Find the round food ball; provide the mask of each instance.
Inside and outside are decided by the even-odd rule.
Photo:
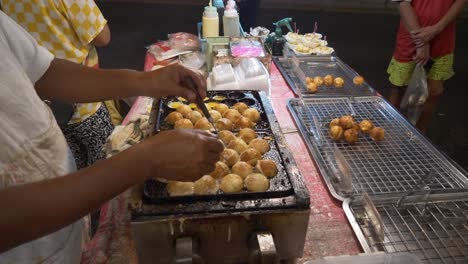
[[[305,79],[307,84],[313,82],[313,78],[309,77],[306,77]]]
[[[204,117],[202,118],[196,122],[195,127],[196,129],[209,130],[213,129],[213,127],[211,123],[210,123],[206,117]]]
[[[228,165],[228,166],[232,166],[236,163],[239,162],[240,158],[238,153],[235,150],[227,148],[226,150],[225,148],[221,155],[222,161]]]
[[[174,125],[175,128],[193,128],[193,123],[188,119],[181,119],[177,121],[176,121]]]
[[[355,122],[353,117],[349,115],[344,115],[346,116],[342,116],[339,121],[341,127],[346,130],[353,127]]]
[[[362,131],[364,133],[369,133],[373,128],[374,127],[372,122],[369,120],[362,120],[359,124],[360,131]]]
[[[307,86],[307,90],[312,93],[316,93],[318,91],[318,87],[316,83],[312,82],[313,83],[308,83]]]
[[[229,167],[223,162],[219,161],[215,163],[215,170],[209,174],[215,178],[221,178],[226,175],[230,173]]]
[[[330,132],[329,132],[331,139],[338,142],[339,141],[343,138],[344,132],[343,128],[340,126],[333,126],[330,128]]]
[[[220,118],[215,124],[216,128],[219,130],[230,130],[234,128],[232,121],[226,118]]]
[[[228,109],[229,111],[229,109],[228,105],[221,103],[217,104],[214,108],[214,110],[218,111],[222,116]]]
[[[249,128],[244,128],[239,131],[238,136],[239,137],[244,140],[247,144],[251,142],[251,141],[257,137],[257,135],[255,131],[253,129]]]
[[[235,135],[230,131],[228,130],[223,130],[218,133],[219,138],[222,140],[225,145],[228,145],[232,140],[236,139]]]
[[[342,88],[344,86],[344,82],[345,83],[343,78],[339,77],[338,77],[334,79],[334,84],[336,88]]]
[[[222,118],[222,116],[218,111],[214,110],[210,110],[209,113],[213,120],[215,122]]]
[[[235,150],[238,154],[240,154],[249,147],[248,146],[242,139],[237,139],[230,141],[230,142],[227,147],[227,148]]]
[[[260,160],[257,162],[256,169],[259,173],[260,173],[264,175],[268,178],[271,178],[277,175],[278,171],[276,164],[273,160]]]
[[[244,182],[243,184],[243,179],[239,175],[233,174],[228,174],[222,179],[220,187],[221,189],[224,193],[232,193],[241,192],[243,188]]]
[[[235,109],[228,109],[223,115],[223,117],[228,119],[233,123],[235,123],[241,116],[241,114]]]
[[[361,76],[357,76],[353,78],[353,82],[354,84],[359,86],[363,85],[364,81],[364,78]]]
[[[183,119],[183,115],[180,113],[176,111],[168,114],[165,119],[166,122],[171,125],[174,125],[176,121]]]
[[[247,104],[240,102],[237,103],[232,106],[233,107],[231,108],[236,110],[241,114],[246,110],[249,108]]]
[[[259,121],[260,117],[260,114],[257,109],[253,108],[249,108],[243,112],[243,116],[248,118],[253,122],[255,123]]]
[[[340,118],[336,118],[331,121],[329,127],[330,125],[330,128],[334,126],[340,126]]]
[[[329,86],[333,85],[334,81],[334,79],[332,75],[326,75],[323,80],[324,80],[324,84],[327,86]]]
[[[243,161],[240,161],[233,165],[232,169],[232,173],[236,174],[242,177],[242,178],[246,178],[245,177],[253,172],[253,168],[250,164]]]
[[[264,175],[257,173],[256,173],[248,175],[245,179],[245,185],[248,191],[253,192],[264,192],[268,190],[269,188],[269,180]]]
[[[170,196],[180,196],[193,195],[194,191],[194,184],[195,183],[191,182],[170,181],[169,181],[166,186],[166,190],[167,190]]]
[[[196,122],[203,118],[202,114],[196,111],[192,111],[188,113],[187,112],[186,118],[190,120],[193,124],[194,124],[198,123]]]
[[[252,148],[249,148],[247,149],[241,153],[240,158],[240,160],[244,161],[248,163],[253,166],[255,166],[258,160],[259,160],[262,158],[262,154],[258,151],[257,150]]]
[[[320,86],[324,84],[324,81],[322,77],[318,76],[314,78],[313,81],[317,86]]]
[[[240,118],[239,117],[235,123],[235,127],[238,128],[250,128],[254,126],[255,125],[249,118],[242,116]]]
[[[371,129],[369,133],[371,137],[374,141],[380,141],[384,139],[385,133],[384,129],[379,127],[373,127],[375,128]]]
[[[355,144],[358,140],[358,132],[354,129],[353,128],[345,130],[344,135],[345,141],[349,144]]]
[[[210,175],[206,175],[197,180],[194,184],[194,193],[198,195],[211,194],[215,194],[217,193],[219,189],[219,185],[218,181],[211,176]]]
[[[192,109],[187,105],[183,104],[179,106],[176,109],[176,111],[180,113],[185,117],[186,117],[188,113],[192,112]]]
[[[253,139],[249,144],[249,147],[254,149],[263,154],[267,153],[270,149],[270,146],[267,140],[259,138],[255,138],[257,139]]]

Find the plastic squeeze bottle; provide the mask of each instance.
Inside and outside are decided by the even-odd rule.
[[[223,22],[224,36],[235,37],[239,37],[240,33],[239,16],[236,9],[235,8],[235,1],[233,0],[229,0],[226,5],[223,18]]]
[[[219,37],[219,19],[216,7],[212,6],[212,1],[210,0],[209,5],[204,8],[204,11],[202,21],[202,38],[213,37]]]

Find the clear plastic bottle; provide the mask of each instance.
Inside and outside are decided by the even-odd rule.
[[[235,37],[239,37],[240,33],[239,16],[236,9],[235,8],[235,1],[233,0],[229,0],[226,5],[224,12],[223,21],[224,36]]]
[[[204,10],[202,21],[202,38],[213,37],[219,37],[219,19],[217,9],[216,7],[212,6],[212,1],[210,0],[209,6],[206,6]]]

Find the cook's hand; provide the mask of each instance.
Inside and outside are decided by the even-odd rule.
[[[428,61],[430,58],[430,46],[427,44],[421,47],[416,49],[416,54],[413,58],[414,61],[418,64],[425,65]]]
[[[208,174],[214,170],[216,162],[220,160],[220,155],[224,148],[223,143],[212,134],[206,131],[190,129],[173,129],[175,130],[165,131],[145,140],[141,143],[144,147],[144,156],[149,162],[152,176],[169,180],[186,181],[194,181],[206,174]]]
[[[411,31],[411,36],[416,46],[419,47],[425,44],[427,44],[436,36],[440,33],[440,31],[436,25],[425,27],[415,30]]]
[[[202,98],[206,98],[206,80],[199,74],[179,64],[174,64],[155,71],[143,73],[143,86],[144,84],[145,95],[153,97],[174,96],[181,96],[192,102],[196,100],[196,95],[187,81],[188,78],[191,78],[196,87],[198,92]]]

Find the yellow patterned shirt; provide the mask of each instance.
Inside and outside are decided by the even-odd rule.
[[[92,47],[91,42],[103,29],[107,22],[93,0],[0,0],[4,12],[7,14],[30,33],[38,42],[42,46],[46,48],[58,58],[69,60],[83,65]],[[77,123],[82,121],[96,112],[102,103],[88,103],[86,104],[76,104],[76,111],[70,123]]]

